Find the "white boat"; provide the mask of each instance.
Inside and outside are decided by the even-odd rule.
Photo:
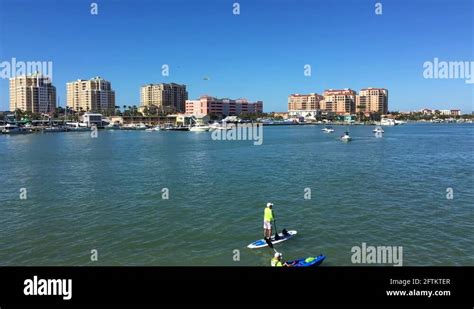
[[[155,131],[159,131],[161,130],[160,126],[154,126],[156,127],[148,128],[144,131],[151,132]]]
[[[76,132],[85,131],[89,131],[91,130],[88,126],[87,128],[87,124],[83,123],[75,122],[67,122],[66,125],[67,130],[70,131]]]
[[[9,123],[7,123],[4,127],[2,131],[3,134],[23,134],[31,132],[31,129],[23,127],[21,127],[15,124]]]
[[[142,123],[137,123],[139,124],[128,124],[122,127],[121,129],[126,130],[146,130],[147,128],[147,126],[146,125]]]
[[[382,127],[381,126],[377,126],[373,131],[373,133],[377,134],[381,134],[385,132],[384,131]]]
[[[331,133],[335,131],[332,127],[328,126],[326,126],[326,127],[322,129],[323,133]]]
[[[349,142],[353,139],[352,138],[349,134],[349,132],[347,128],[346,131],[345,131],[343,136],[341,136],[340,140],[343,142]]]
[[[109,123],[105,128],[105,129],[110,130],[116,130],[114,129],[119,130],[121,128],[120,125],[120,123],[116,123],[118,122],[114,123]]]
[[[206,125],[195,125],[190,128],[190,131],[195,132],[206,132],[210,130],[210,126]]]
[[[396,125],[396,123],[394,119],[384,118],[382,118],[380,124],[380,125],[385,126],[392,126]]]
[[[209,129],[212,131],[213,130],[230,130],[231,128],[231,126],[226,124],[226,123],[221,124],[216,122],[212,123],[214,124],[209,125]]]
[[[399,120],[395,120],[395,125],[402,125],[408,123],[405,121]]]
[[[45,133],[53,133],[60,132],[64,132],[68,129],[66,127],[58,126],[52,126],[44,128],[42,132]]]

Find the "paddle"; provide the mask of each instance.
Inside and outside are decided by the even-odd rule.
[[[280,236],[278,234],[278,230],[276,225],[276,221],[274,218],[273,222],[275,227],[275,235],[274,239],[277,240],[281,239],[280,238]]]
[[[278,253],[275,249],[272,243],[269,239],[265,239],[266,242],[271,249],[276,253]],[[291,267],[292,266],[296,264],[296,261],[293,261],[293,262],[289,264],[286,261],[283,266]]]
[[[268,246],[272,249],[273,249],[273,250],[276,254],[277,252],[274,247],[270,239],[265,238],[265,240]]]

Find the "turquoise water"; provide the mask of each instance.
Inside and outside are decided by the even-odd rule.
[[[335,134],[322,134],[320,126],[264,127],[264,145],[255,147],[251,141],[213,141],[208,133],[181,132],[99,131],[99,138],[91,138],[88,132],[0,136],[0,169],[2,173],[0,191],[0,265],[268,265],[272,253],[271,249],[250,250],[245,246],[262,236],[263,206],[269,201],[274,202],[278,228],[297,229],[299,234],[293,239],[277,246],[287,260],[323,253],[328,256],[323,265],[351,265],[351,248],[364,242],[368,245],[403,246],[403,265],[474,265],[474,175],[474,126],[467,124],[408,124],[386,128],[384,138],[375,138],[371,131],[374,127],[354,126],[350,128],[354,141],[346,144],[337,140],[344,128],[337,126]],[[91,250],[98,250],[98,262],[90,262]],[[169,188],[169,200],[162,200],[162,188]],[[453,200],[446,199],[447,187],[453,188]],[[311,188],[311,200],[304,200],[305,188]],[[27,200],[20,199],[20,188],[26,188]],[[240,261],[233,260],[236,248],[240,253]]]

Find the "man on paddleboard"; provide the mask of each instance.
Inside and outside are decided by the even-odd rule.
[[[267,205],[264,211],[264,238],[269,239],[271,238],[272,232],[272,223],[271,223],[274,219],[272,208],[273,207],[273,203],[267,203]]]

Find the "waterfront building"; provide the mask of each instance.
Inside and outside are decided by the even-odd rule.
[[[361,89],[359,93],[356,97],[356,103],[355,105],[356,109],[356,113],[371,113],[388,114],[388,90],[384,88],[370,88]]]
[[[449,116],[451,115],[451,110],[436,110],[438,111],[440,115],[444,115]]]
[[[38,73],[35,73],[31,75],[24,75],[11,78],[9,82],[10,100],[10,110],[14,111],[18,109],[22,111],[26,111],[36,113],[50,113],[55,111],[56,107],[56,88],[51,84],[51,79]]]
[[[186,114],[193,115],[213,115],[224,116],[235,115],[237,116],[244,113],[253,114],[263,113],[263,101],[250,102],[246,99],[238,99],[234,100],[226,98],[220,99],[211,96],[203,95],[197,100],[186,100]]]
[[[351,89],[348,88],[340,90],[332,90],[334,89],[325,90],[323,94],[324,100],[320,101],[320,107],[322,111],[329,112],[333,112],[339,114],[351,114],[355,112],[356,92]]]
[[[312,93],[308,94],[291,94],[288,98],[288,115],[294,117],[316,118],[320,114],[321,110],[320,103],[324,98],[324,97],[316,93]]]
[[[115,109],[115,92],[112,88],[110,82],[105,80],[100,77],[96,77],[89,80],[79,80],[67,83],[67,106],[75,111],[86,111],[97,112],[112,113]]]
[[[449,110],[446,109],[442,110],[435,110],[435,113],[437,113],[441,115],[448,116],[460,116],[461,114],[461,110],[457,109],[453,109]]]
[[[162,110],[166,110],[180,112],[185,112],[185,103],[188,98],[188,93],[186,89],[186,85],[184,85],[173,83],[168,84],[166,83],[161,83],[159,84],[150,84],[142,86],[140,90],[140,108],[142,109],[147,106],[153,106],[157,107]]]
[[[86,124],[89,128],[90,127],[93,125],[94,125],[98,127],[102,127],[102,114],[85,112],[81,118],[82,122]]]
[[[422,113],[424,115],[430,115],[434,112],[430,109],[425,108],[421,110],[420,109],[420,113]]]
[[[274,112],[273,115],[274,118],[280,117],[284,119],[288,119],[289,117],[289,112]]]

